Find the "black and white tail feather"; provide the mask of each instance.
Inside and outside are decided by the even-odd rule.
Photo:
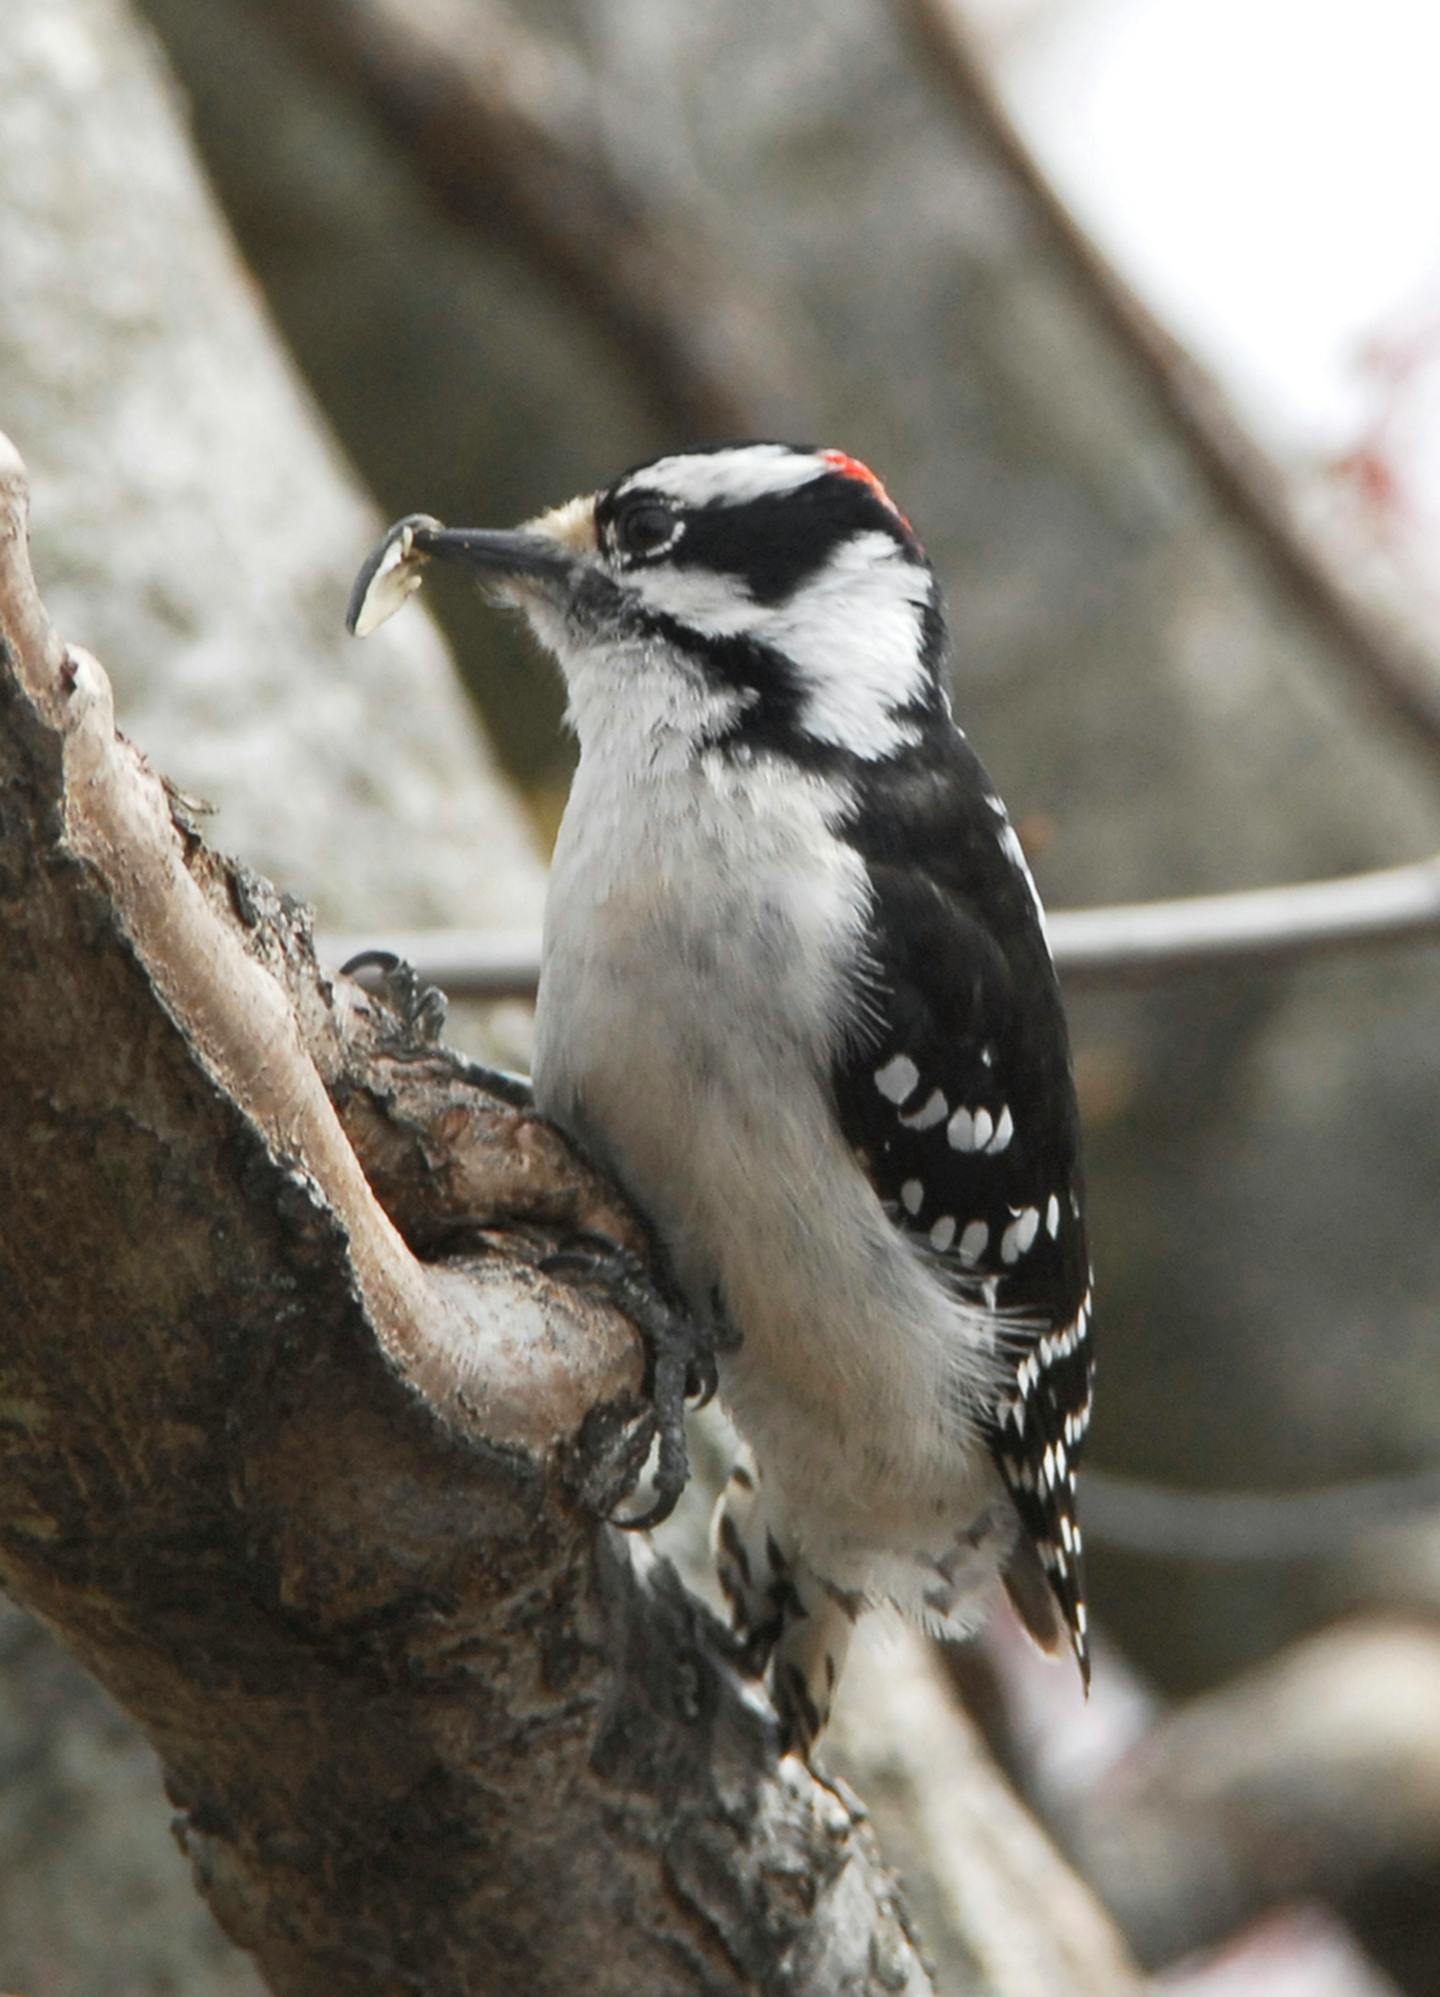
[[[1087,1681],[1089,1664],[1075,1473],[1091,1409],[1091,1302],[1076,1110],[1064,1017],[1034,884],[1002,802],[949,712],[940,590],[917,538],[872,473],[840,453],[760,442],[666,456],[509,534],[445,529],[416,516],[374,561],[353,621],[364,630],[415,584],[414,563],[431,556],[465,561],[498,581],[562,664],[581,757],[555,853],[537,1014],[536,1102],[608,1166],[650,1216],[696,1316],[723,1315],[739,1342],[718,1355],[721,1392],[748,1446],[715,1514],[718,1571],[749,1664],[768,1675],[787,1745],[807,1753],[826,1723],[856,1616],[883,1603],[948,1636],[978,1628],[1002,1585],[1042,1645],[1068,1638]]]

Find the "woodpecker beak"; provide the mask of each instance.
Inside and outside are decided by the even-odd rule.
[[[414,545],[420,554],[445,561],[468,565],[501,578],[559,578],[569,573],[573,561],[566,550],[545,535],[523,529],[510,531],[498,530],[445,529],[429,526],[415,530]]]
[[[425,564],[431,559],[469,566],[499,581],[557,582],[570,577],[576,563],[574,550],[549,533],[528,528],[511,531],[448,529],[429,516],[413,515],[396,523],[362,566],[352,590],[346,617],[347,629],[358,638],[368,636],[399,609],[404,600],[420,586]]]

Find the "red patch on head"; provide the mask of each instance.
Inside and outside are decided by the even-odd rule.
[[[873,494],[900,522],[909,536],[915,540],[914,531],[908,519],[894,503],[883,483],[873,471],[861,461],[837,449],[827,449],[819,453],[821,460],[840,475],[854,480],[866,486]]]

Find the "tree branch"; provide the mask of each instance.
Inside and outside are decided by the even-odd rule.
[[[628,376],[645,385],[667,425],[692,439],[749,434],[764,425],[794,373],[775,315],[719,270],[688,218],[667,212],[662,200],[624,185],[596,136],[600,120],[579,72],[509,14],[501,0],[314,0],[300,8],[284,0],[245,0],[250,7],[364,106],[446,214],[512,245],[615,343]]]
[[[1440,857],[1393,868],[1318,882],[1207,896],[1057,912],[1049,918],[1052,943],[1062,976],[1072,985],[1149,981],[1178,972],[1236,965],[1263,965],[1440,934],[1440,861]]]
[[[611,1193],[540,1124],[478,1086],[463,1062],[408,1044],[391,1015],[316,972],[304,913],[256,877],[207,853],[182,810],[114,729],[108,684],[96,661],[58,641],[36,596],[26,559],[22,468],[0,445],[0,983],[0,1203],[0,1580],[65,1638],[160,1749],[197,1879],[233,1939],[254,1950],[274,1990],[310,1997],[477,1991],[715,1993],[930,1987],[859,1814],[774,1751],[773,1722],[729,1666],[725,1637],[655,1558],[596,1521],[632,1479],[649,1437],[636,1340],[622,1320],[546,1278],[539,1257],[577,1225],[633,1230]]]
[[[1017,194],[1041,238],[1147,386],[1154,406],[1185,447],[1196,469],[1297,608],[1351,671],[1363,695],[1380,715],[1403,727],[1433,758],[1440,758],[1440,671],[1432,652],[1348,582],[1325,547],[1299,522],[1285,477],[1237,420],[1218,384],[1148,310],[1076,219],[1048,178],[1011,116],[955,0],[891,0],[945,98]]]

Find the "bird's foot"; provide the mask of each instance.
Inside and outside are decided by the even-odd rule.
[[[381,949],[371,949],[353,955],[341,968],[342,975],[359,979],[360,973],[370,973],[385,1004],[397,1014],[413,1039],[428,1046],[436,1043],[444,1027],[448,1010],[448,1000],[440,987],[423,983],[413,966],[393,952]]]
[[[598,1293],[616,1306],[640,1331],[647,1353],[647,1389],[652,1403],[658,1444],[653,1503],[640,1515],[613,1518],[612,1522],[628,1530],[647,1530],[670,1516],[689,1479],[689,1466],[685,1422],[687,1399],[702,1407],[713,1396],[718,1382],[714,1329],[698,1320],[670,1295],[638,1256],[601,1236],[580,1235],[570,1246],[543,1259],[541,1269]]]

